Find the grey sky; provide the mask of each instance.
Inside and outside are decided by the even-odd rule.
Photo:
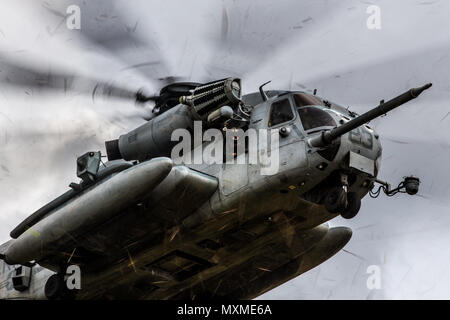
[[[265,294],[262,298],[287,299],[450,298],[449,246],[450,208],[450,107],[448,101],[450,94],[450,41],[448,15],[450,11],[450,2],[413,0],[389,1],[318,0],[300,1],[132,1],[89,1],[90,11],[82,10],[82,18],[91,22],[81,31],[105,38],[130,31],[145,42],[118,48],[100,50],[81,37],[79,31],[67,30],[61,16],[67,5],[81,1],[0,0],[0,58],[6,56],[47,69],[59,66],[82,74],[99,77],[135,88],[145,87],[149,91],[157,91],[159,85],[145,76],[177,75],[197,81],[230,75],[241,75],[245,92],[255,91],[261,83],[271,80],[270,88],[307,90],[318,89],[318,94],[361,113],[376,105],[382,99],[389,99],[411,87],[433,82],[434,86],[418,99],[373,122],[372,126],[380,133],[384,149],[381,178],[396,184],[406,175],[415,174],[421,178],[421,197],[365,198],[359,215],[353,220],[335,219],[329,224],[350,226],[354,231],[353,238],[344,250],[319,267]],[[103,141],[115,138],[142,123],[136,116],[138,110],[132,103],[95,100],[73,93],[46,96],[28,89],[16,91],[1,85],[0,93],[0,241],[8,240],[9,231],[28,215],[67,189],[69,183],[76,180],[74,158],[88,150],[104,150]],[[383,289],[370,291],[366,285],[366,268],[371,265],[380,265]],[[381,30],[368,30],[366,8],[373,3],[381,8]],[[148,62],[163,59],[165,66],[123,70],[135,62]],[[124,16],[127,22],[116,22]]]

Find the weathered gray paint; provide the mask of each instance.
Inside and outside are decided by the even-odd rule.
[[[246,298],[253,297],[284,281],[304,272],[329,258],[346,244],[352,234],[346,229],[337,229],[331,233],[327,241],[306,242],[303,234],[310,231],[313,238],[325,234],[319,225],[337,216],[326,212],[322,206],[303,200],[302,195],[313,188],[336,169],[349,168],[348,152],[356,152],[374,162],[381,153],[380,143],[373,136],[374,144],[371,150],[350,140],[349,133],[342,136],[339,150],[334,160],[330,162],[318,155],[318,150],[307,143],[309,136],[303,130],[299,117],[295,111],[295,119],[271,128],[278,129],[284,126],[292,129],[289,135],[280,137],[280,165],[278,174],[270,176],[261,175],[260,164],[245,165],[207,164],[196,165],[188,164],[175,166],[170,170],[171,160],[163,161],[165,170],[158,180],[138,195],[147,194],[138,205],[124,210],[113,219],[106,220],[87,233],[78,230],[77,234],[84,234],[65,247],[61,246],[50,255],[36,255],[37,248],[28,247],[21,261],[35,257],[42,258],[41,264],[53,270],[58,270],[59,264],[65,258],[63,251],[70,253],[78,247],[82,247],[100,255],[84,265],[83,283],[78,298],[111,297],[121,297],[124,291],[136,298],[161,299],[183,297],[190,292],[201,292],[197,284],[220,278],[230,284],[235,280],[232,270],[242,268],[254,271],[254,260],[263,259],[274,269],[285,270],[267,281],[264,272],[255,271],[255,277],[261,278],[257,287],[235,294],[229,286],[217,291],[216,295]],[[212,266],[190,278],[180,282],[153,266],[157,260],[177,250],[182,251],[210,262]],[[249,127],[257,129],[267,129],[269,108],[276,97],[256,106]],[[216,252],[199,248],[198,243],[204,239],[231,242]],[[351,190],[363,197],[369,188],[361,186],[367,175],[361,172]],[[143,292],[138,289],[130,289],[130,285],[139,283],[156,284],[160,288],[154,291]],[[338,123],[344,115],[324,107]],[[47,225],[45,220],[35,226],[42,233]],[[290,265],[306,261],[293,272]],[[323,171],[316,167],[323,162],[329,164]],[[34,240],[27,231],[25,244]],[[116,175],[131,173],[136,166]],[[272,246],[271,259],[267,257],[268,251]],[[281,97],[291,99],[289,94]],[[315,247],[317,251],[306,251]],[[247,240],[241,239],[246,234]]]
[[[93,187],[57,210],[52,214],[39,222],[26,232],[11,242],[5,253],[6,261],[10,264],[18,264],[40,259],[51,252],[59,249],[65,243],[70,242],[72,238],[78,236],[80,232],[86,232],[90,228],[108,219],[130,205],[135,203],[165,178],[172,168],[172,161],[167,158],[156,158],[147,162],[142,163],[123,171]]]

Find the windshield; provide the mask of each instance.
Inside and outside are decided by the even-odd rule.
[[[331,126],[336,126],[336,122],[329,113],[317,107],[311,106],[309,107],[304,107],[298,108],[299,115],[304,129],[306,131],[316,128],[320,127]]]

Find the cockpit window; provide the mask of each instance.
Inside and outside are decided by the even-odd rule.
[[[294,118],[294,114],[292,110],[291,105],[288,99],[285,99],[274,102],[271,106],[270,112],[269,127],[277,125],[291,120]]]
[[[309,95],[300,93],[296,93],[298,94],[294,94],[294,98],[296,106],[299,107],[309,106],[314,105],[325,106],[325,105],[322,100],[314,96]]]
[[[316,128],[320,127],[329,126],[336,126],[336,122],[329,113],[317,107],[302,107],[298,109],[299,114],[303,127],[305,131]]]

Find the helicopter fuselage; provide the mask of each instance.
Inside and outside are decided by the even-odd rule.
[[[329,211],[326,202],[330,190],[336,189],[355,194],[360,200],[372,189],[380,168],[382,148],[377,133],[366,124],[357,127],[333,140],[325,146],[316,146],[320,135],[353,120],[356,115],[339,106],[302,92],[278,92],[262,102],[258,92],[243,97],[244,103],[253,105],[251,114],[244,129],[275,134],[278,143],[265,149],[266,156],[277,152],[277,171],[266,175],[262,169],[268,164],[249,161],[251,139],[234,139],[245,144],[244,153],[236,156],[236,162],[185,161],[193,158],[197,148],[206,149],[212,142],[205,141],[177,159],[167,155],[132,163],[121,160],[110,161],[113,167],[116,163],[127,163],[126,168],[88,186],[71,199],[45,216],[24,234],[13,240],[9,248],[29,248],[33,241],[33,233],[52,236],[45,249],[23,255],[19,249],[13,264],[34,260],[47,269],[61,274],[66,266],[59,262],[69,256],[70,263],[80,265],[83,272],[82,289],[78,294],[79,298],[101,297],[124,289],[131,283],[150,277],[156,288],[135,296],[152,299],[187,298],[185,288],[200,288],[203,277],[220,282],[220,274],[237,269],[264,256],[267,264],[289,266],[288,261],[302,257],[301,267],[270,281],[281,283],[316,266],[341,249],[350,238],[352,232],[346,228],[329,229],[323,224],[341,213]],[[122,152],[127,153],[136,137],[150,137],[155,142],[158,136],[146,132],[155,132],[152,122],[122,136]],[[125,208],[115,201],[129,202],[127,196],[135,193],[133,181],[148,184],[147,179],[156,179],[147,193]],[[178,119],[185,124],[185,113],[181,104],[150,121],[164,126],[164,119]],[[253,297],[269,289],[267,285],[262,285],[233,296]],[[101,189],[102,200],[109,205],[108,210],[103,210],[98,196],[90,196]],[[182,272],[175,267],[180,261],[184,261],[189,271]],[[141,140],[138,150],[158,150],[153,146],[149,148]],[[137,177],[145,172],[144,165],[155,169],[147,170],[148,178]],[[102,223],[88,224],[101,216]],[[112,166],[107,163],[105,168],[99,171],[99,175]],[[13,257],[6,249],[6,262]],[[281,248],[279,243],[280,235],[285,240]],[[80,226],[69,232],[67,226]],[[187,277],[203,271],[202,276]],[[36,240],[42,245],[45,237]],[[157,174],[163,179],[158,185]],[[172,268],[172,273],[163,271]]]
[[[204,174],[217,180],[218,184],[217,189],[200,208],[187,216],[183,217],[183,209],[179,209],[168,218],[156,218],[167,222],[164,232],[154,221],[140,224],[140,228],[149,230],[153,227],[161,231],[160,241],[155,241],[155,246],[148,247],[132,258],[137,265],[145,265],[155,261],[157,257],[180,248],[180,243],[190,251],[205,239],[219,244],[221,238],[231,231],[249,226],[253,229],[264,230],[268,225],[279,223],[280,219],[288,219],[294,228],[306,230],[317,227],[338,215],[327,212],[314,210],[318,206],[322,206],[325,191],[340,183],[340,174],[344,173],[348,178],[348,191],[356,192],[362,199],[372,187],[371,179],[378,173],[381,154],[381,146],[376,134],[373,130],[366,126],[344,135],[340,138],[332,155],[319,153],[320,149],[312,147],[307,143],[309,138],[330,127],[324,126],[305,131],[292,93],[272,98],[255,106],[252,112],[249,128],[279,130],[287,127],[289,134],[280,136],[279,147],[279,171],[272,175],[261,175],[261,165],[247,162],[243,164],[207,164],[180,164],[173,168],[187,167],[194,174]],[[270,127],[270,110],[272,105],[287,98],[294,118]],[[171,210],[175,210],[177,199],[192,191],[184,189],[172,193],[170,197],[162,198],[156,195],[149,201],[149,208],[164,203],[161,216],[168,213],[167,202],[175,202]],[[336,123],[350,120],[350,116],[325,106],[312,106],[329,114]],[[88,243],[96,243],[100,239],[111,239],[114,228],[108,232],[106,230],[93,237]],[[112,279],[115,273],[130,264],[125,260],[123,266],[111,268],[110,272],[102,272],[101,278]],[[121,224],[125,229],[136,221],[127,219],[125,214]],[[93,282],[98,281],[99,275],[94,272],[91,278]],[[198,194],[190,194],[193,202],[198,201]],[[313,207],[305,207],[305,201],[313,203]],[[351,154],[356,155],[356,160],[350,160]],[[154,298],[163,297],[154,292]],[[175,218],[178,213],[183,218]],[[247,259],[252,256],[248,252]],[[148,215],[156,217],[154,213]],[[230,262],[230,267],[235,263]]]

